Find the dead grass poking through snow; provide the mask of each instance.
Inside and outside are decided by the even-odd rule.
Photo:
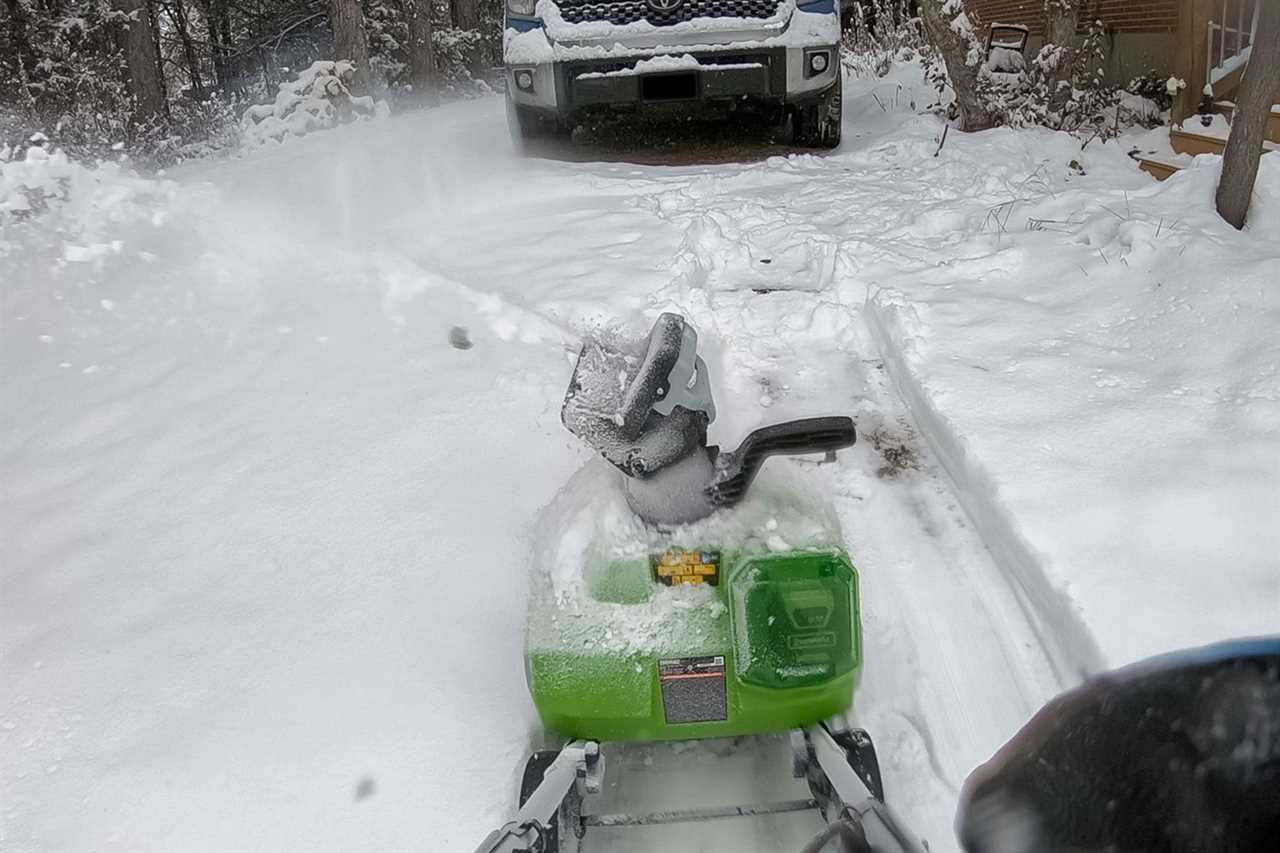
[[[882,426],[876,428],[867,434],[867,438],[873,447],[880,455],[885,463],[875,471],[880,478],[896,478],[906,470],[919,470],[919,456],[913,445],[916,438],[914,431],[904,424],[899,424],[896,430]]]

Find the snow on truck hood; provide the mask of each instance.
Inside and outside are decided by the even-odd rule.
[[[782,0],[773,16],[766,18],[704,18],[658,27],[644,20],[618,26],[605,21],[570,23],[563,18],[557,5],[551,0],[539,0],[536,11],[545,27],[522,32],[509,27],[504,32],[504,59],[509,64],[536,64],[556,61],[628,57],[639,53],[654,54],[812,46],[839,42],[840,30],[837,15],[800,11],[793,0]]]

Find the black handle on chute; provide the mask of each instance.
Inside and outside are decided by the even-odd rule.
[[[824,452],[832,452],[854,445],[857,431],[851,418],[843,416],[831,416],[805,419],[764,427],[749,434],[734,452],[718,456],[716,463],[716,474],[706,493],[715,506],[730,506],[739,502],[745,494],[766,458],[772,455],[796,455]]]

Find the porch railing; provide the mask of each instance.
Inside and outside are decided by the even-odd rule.
[[[1206,84],[1211,88],[1224,78],[1244,65],[1250,54],[1255,35],[1260,4],[1259,0],[1219,0],[1214,16],[1209,20],[1206,34],[1207,50],[1206,62],[1207,72]]]

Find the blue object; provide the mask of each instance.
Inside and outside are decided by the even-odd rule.
[[[519,32],[526,32],[543,28],[545,23],[540,19],[532,19],[512,17],[507,17],[506,26]]]
[[[1121,668],[1109,675],[1128,677],[1180,667],[1216,663],[1233,659],[1263,657],[1280,657],[1280,635],[1235,639],[1205,646],[1174,651],[1139,661]]]
[[[811,2],[801,2],[797,3],[797,9],[808,13],[827,14],[836,14],[836,5],[835,0],[811,0]]]

